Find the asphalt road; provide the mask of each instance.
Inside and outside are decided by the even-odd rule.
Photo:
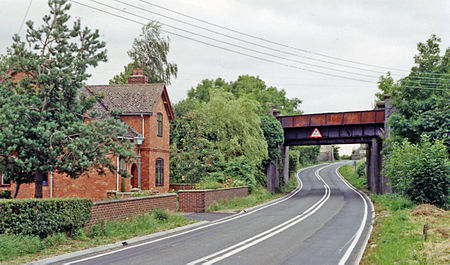
[[[299,188],[289,196],[259,208],[213,221],[199,227],[126,246],[108,251],[61,262],[62,264],[214,264],[347,264],[354,264],[363,250],[369,231],[372,214],[371,204],[364,197],[350,187],[337,175],[336,170],[341,163],[318,165],[301,171],[298,175],[300,179]]]

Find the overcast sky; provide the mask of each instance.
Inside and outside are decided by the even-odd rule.
[[[305,113],[330,112],[372,109],[379,75],[391,69],[396,78],[406,74],[412,65],[417,42],[426,40],[433,32],[442,38],[441,50],[449,47],[450,31],[450,0],[397,0],[378,1],[348,0],[333,1],[316,0],[312,1],[296,0],[247,0],[243,1],[231,0],[144,0],[182,13],[248,34],[295,48],[287,48],[220,29],[155,7],[138,0],[123,0],[141,8],[137,9],[114,1],[98,0],[128,12],[210,37],[266,53],[260,54],[203,38],[165,26],[163,29],[239,52],[277,62],[271,63],[212,47],[170,34],[170,61],[177,63],[179,70],[178,76],[167,89],[173,103],[186,97],[187,91],[204,79],[222,77],[228,81],[235,80],[240,74],[258,75],[267,85],[285,89],[289,97],[297,97],[304,101],[301,108]],[[80,18],[83,25],[100,30],[102,39],[107,43],[108,61],[91,70],[92,75],[87,84],[105,84],[130,61],[127,54],[135,37],[140,33],[141,25],[73,3],[70,13],[74,18]],[[30,0],[0,0],[0,13],[1,25],[0,52],[5,53],[7,47],[11,45],[11,36],[19,31]],[[244,43],[208,32],[146,12],[145,9],[185,21],[282,51],[281,53]],[[47,0],[33,0],[26,18],[40,25],[42,16],[48,12]],[[88,0],[76,0],[142,22],[146,20],[100,6]],[[383,67],[375,68],[316,55],[316,53]],[[365,82],[328,76],[304,70],[309,70],[369,81]],[[344,73],[294,62],[299,61],[352,73]],[[365,69],[365,71],[321,62],[316,59]],[[24,36],[26,29],[24,25],[19,35]],[[291,65],[287,67],[276,63]],[[369,76],[356,75],[355,72]],[[284,57],[288,60],[272,56]],[[310,57],[315,60],[303,58]]]

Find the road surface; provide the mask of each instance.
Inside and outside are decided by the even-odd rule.
[[[61,264],[218,264],[355,264],[366,243],[370,228],[373,209],[365,197],[346,184],[337,174],[337,169],[342,163],[324,164],[305,169],[298,173],[299,187],[288,196],[264,206],[211,222],[199,227],[126,246],[108,251],[61,262]]]

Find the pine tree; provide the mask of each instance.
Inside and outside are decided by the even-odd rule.
[[[95,119],[87,114],[99,97],[87,98],[77,92],[90,75],[86,72],[89,66],[97,66],[98,62],[106,61],[105,43],[99,40],[99,30],[93,31],[86,27],[82,28],[79,20],[75,21],[71,27],[67,26],[70,18],[67,13],[70,7],[66,0],[49,0],[50,14],[43,17],[44,24],[36,29],[32,21],[27,22],[26,42],[22,41],[18,35],[13,36],[13,43],[7,54],[13,71],[24,76],[18,81],[11,77],[5,79],[0,84],[0,166],[0,170],[12,181],[17,183],[16,196],[20,184],[35,182],[35,198],[42,198],[42,180],[50,172],[62,173],[75,178],[94,167],[101,175],[108,169],[115,172],[110,155],[123,157],[129,159],[134,155],[132,145],[127,142],[118,142],[116,138],[125,132],[124,124],[113,115],[103,119]]]

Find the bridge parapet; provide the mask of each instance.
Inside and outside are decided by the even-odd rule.
[[[351,112],[328,113],[314,114],[296,115],[278,116],[277,118],[281,123],[283,128],[303,127],[334,126],[347,125],[370,124],[384,124],[385,120],[385,115],[384,108],[380,110],[359,111]]]

